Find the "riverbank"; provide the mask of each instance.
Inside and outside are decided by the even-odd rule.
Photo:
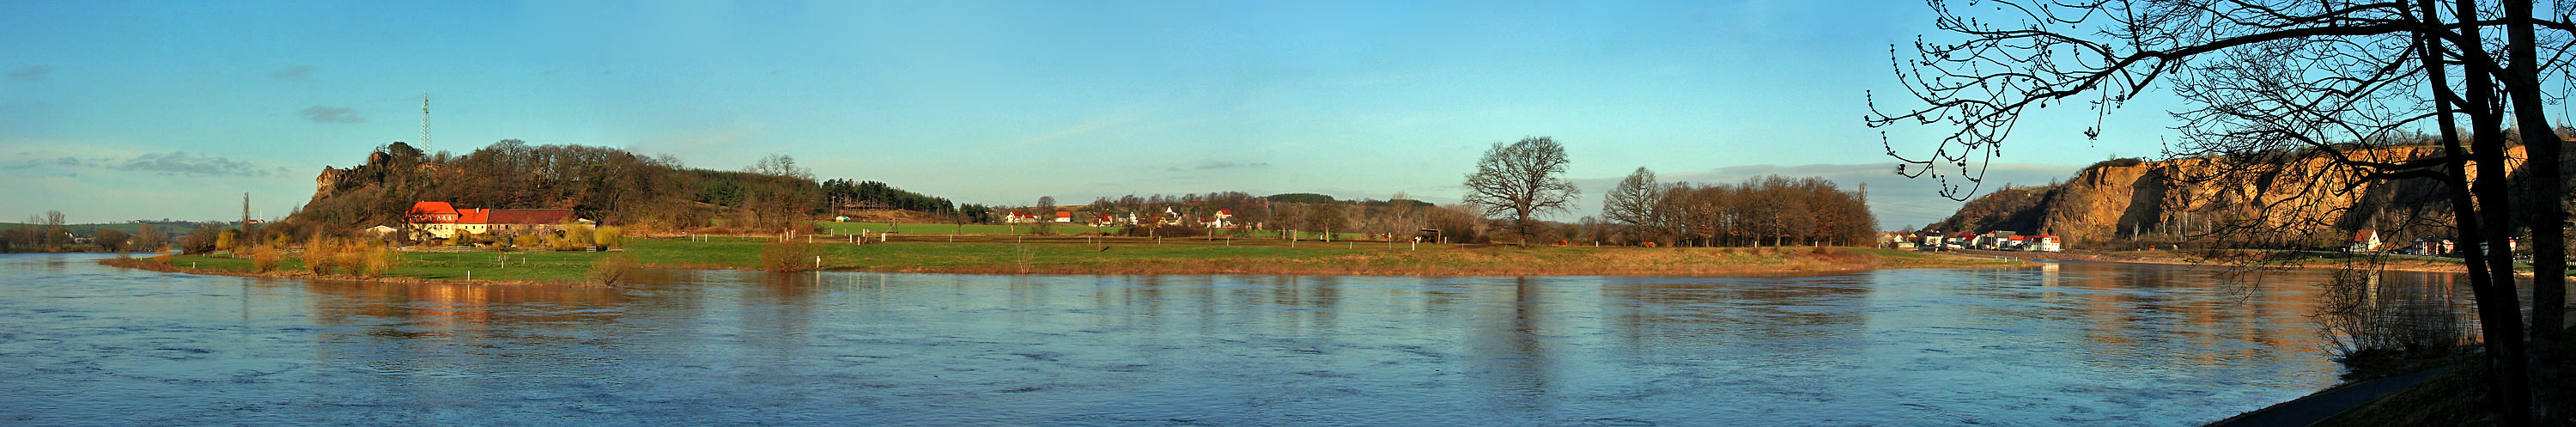
[[[2369,265],[2374,268],[2389,271],[2459,273],[2467,271],[2459,259],[2453,258],[2372,254],[2351,254],[2323,252],[2250,250],[2181,251],[2171,250],[2032,252],[2009,251],[1956,250],[1948,252],[1969,256],[2052,261],[2105,262],[2143,264],[2287,268],[2343,268],[2348,266]],[[2523,274],[2528,275],[2528,264],[2517,263]]]
[[[1420,245],[1379,242],[1180,239],[1080,236],[913,236],[894,241],[859,244],[822,237],[794,249],[796,270],[993,274],[1268,274],[1394,276],[1744,276],[1842,273],[1887,268],[1990,268],[2024,266],[2027,262],[1867,248],[1709,248],[1521,247],[1470,245]],[[641,268],[769,270],[763,251],[775,249],[774,239],[753,237],[700,237],[631,240],[629,249],[618,252],[403,252],[401,265],[372,280],[409,280],[445,282],[577,284],[594,282],[604,260],[621,255]],[[302,261],[290,256],[268,271],[260,271],[250,259],[216,255],[174,255],[164,262],[143,258],[101,261],[111,265],[189,273],[325,279],[361,279],[304,272]]]

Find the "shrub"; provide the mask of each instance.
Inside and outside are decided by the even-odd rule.
[[[587,275],[589,285],[613,286],[638,267],[635,258],[629,254],[621,253],[600,258],[594,261]]]
[[[624,229],[620,227],[610,226],[595,227],[595,243],[609,249],[623,249]]]
[[[192,254],[200,254],[212,252],[218,247],[219,239],[216,229],[209,225],[200,225],[189,233],[181,242],[183,251]]]
[[[399,253],[389,246],[379,243],[369,243],[362,246],[353,246],[358,258],[356,265],[359,275],[371,278],[380,277],[386,272],[399,266],[401,261]]]
[[[331,268],[339,262],[335,253],[339,249],[337,244],[318,237],[308,242],[301,257],[307,270],[316,274],[328,274]]]
[[[160,264],[167,265],[171,263],[172,257],[171,250],[165,246],[155,250],[155,254],[150,261]]]
[[[236,247],[242,245],[238,230],[224,230],[219,233],[213,246],[213,250],[237,251],[240,249]]]
[[[2380,271],[2376,266],[2344,266],[2328,281],[2320,285],[2319,300],[2314,318],[2320,327],[2318,332],[2336,361],[2358,370],[2376,365],[2404,365],[2408,360],[2439,358],[2453,354],[2474,341],[2462,326],[2463,308],[2445,297],[2450,290],[2434,285],[2401,285],[2373,280]]]
[[[268,272],[276,270],[282,263],[286,252],[277,246],[266,246],[252,249],[251,255],[255,269],[260,272]]]
[[[761,253],[762,263],[765,269],[772,271],[808,271],[816,269],[814,260],[817,252],[816,244],[803,242],[799,240],[789,239],[765,244]]]
[[[579,224],[570,224],[564,226],[556,245],[556,249],[586,249],[592,246],[594,242],[594,231],[592,226]]]
[[[545,243],[544,238],[536,233],[517,235],[516,240],[513,244],[520,250],[530,250],[543,247]]]

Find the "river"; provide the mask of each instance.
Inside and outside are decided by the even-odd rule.
[[[2073,263],[2009,269],[1910,269],[1821,276],[1738,278],[1590,277],[1036,276],[647,270],[621,288],[424,285],[198,276],[96,266],[97,255],[0,254],[0,425],[237,425],[1403,425],[1504,426],[1577,425],[2197,425],[2300,396],[2337,383],[2311,317],[2321,272],[2231,275],[2199,267]],[[2383,280],[2449,280],[2425,273],[2391,273]]]

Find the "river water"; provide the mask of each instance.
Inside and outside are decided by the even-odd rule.
[[[2197,425],[2332,386],[2341,368],[2329,361],[2310,317],[2321,272],[2239,276],[2193,267],[2091,264],[1976,270],[1911,269],[1822,276],[1752,278],[1173,276],[1024,276],[647,270],[637,283],[619,288],[416,285],[199,276],[104,268],[90,255],[0,254],[0,425],[1456,425],[1473,426],[1608,425]],[[2448,280],[2430,274],[2394,273],[2385,280]]]

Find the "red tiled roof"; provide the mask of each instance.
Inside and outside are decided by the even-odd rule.
[[[405,214],[405,221],[411,223],[452,223],[456,220],[457,212],[448,202],[432,202],[424,201],[415,203]]]
[[[1071,212],[1065,211],[1058,211],[1055,215],[1059,218],[1071,218],[1072,216]]]
[[[550,224],[563,222],[573,217],[573,212],[568,209],[480,209],[488,213],[488,223],[497,224]]]
[[[457,216],[455,222],[463,224],[481,224],[488,223],[487,219],[487,215],[493,209],[462,209],[457,211]]]

